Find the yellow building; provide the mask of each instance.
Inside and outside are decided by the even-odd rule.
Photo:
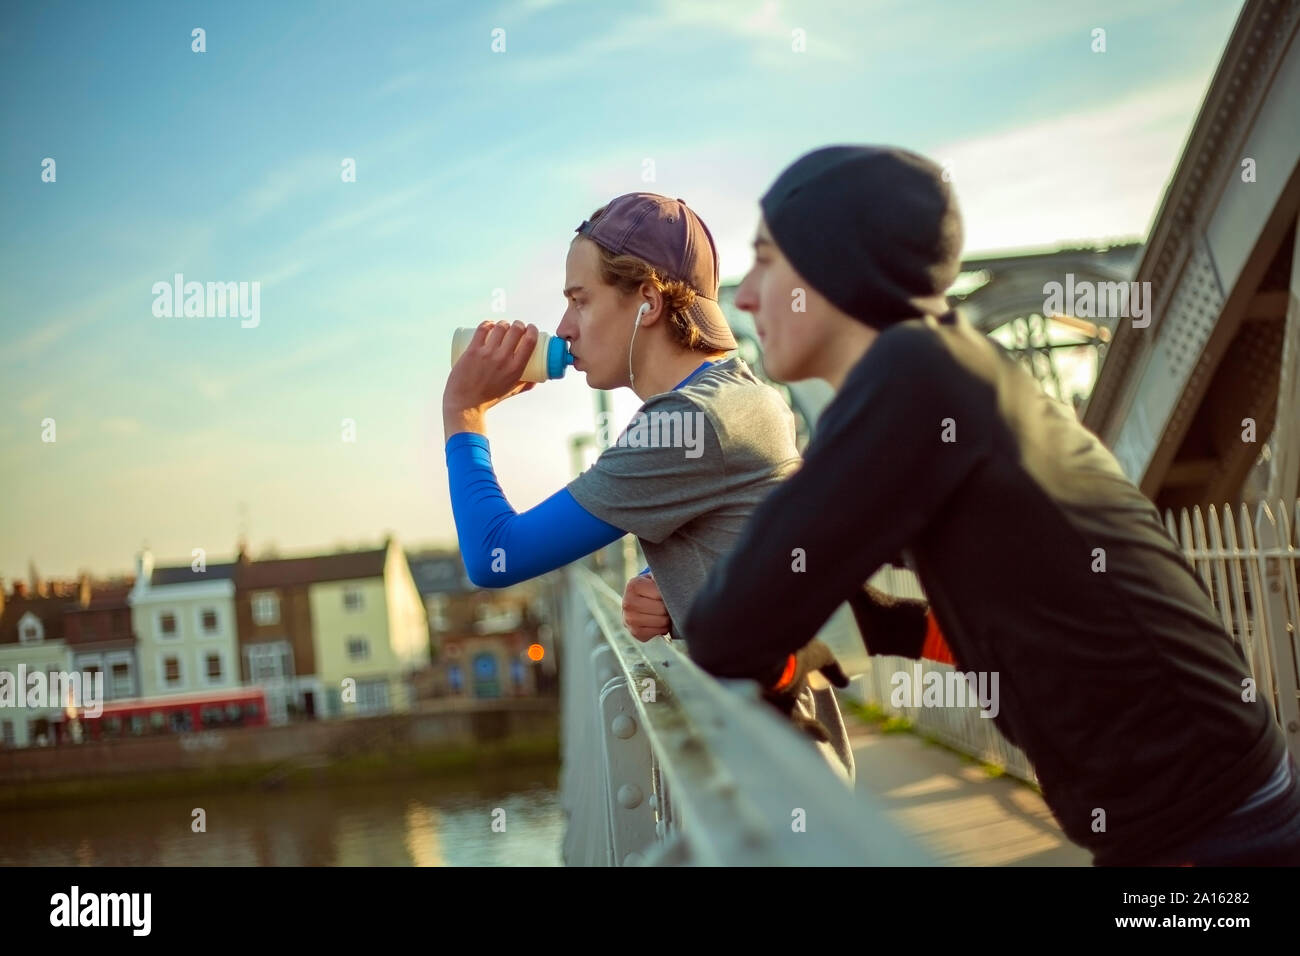
[[[405,556],[392,535],[383,549],[349,555],[353,569],[351,577],[310,583],[308,589],[316,674],[325,693],[324,717],[336,717],[409,710],[412,705],[409,675],[429,664],[428,626],[425,611]]]

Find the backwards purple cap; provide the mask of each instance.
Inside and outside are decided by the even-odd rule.
[[[718,301],[719,277],[716,248],[711,234],[701,219],[682,200],[651,193],[638,192],[621,195],[610,202],[596,222],[586,220],[574,231],[597,243],[615,255],[628,254],[642,259],[670,278],[687,283],[696,293],[694,302],[685,312],[699,328],[704,344],[717,350],[728,351],[736,349],[737,344]]]

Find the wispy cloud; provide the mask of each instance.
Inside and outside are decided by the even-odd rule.
[[[577,73],[591,74],[595,63],[605,62],[623,70],[641,69],[648,77],[659,67],[651,57],[627,59],[627,52],[640,54],[673,47],[686,39],[705,41],[716,39],[718,48],[735,43],[751,66],[763,69],[794,69],[810,58],[842,63],[851,59],[855,52],[841,42],[830,29],[812,30],[796,16],[786,14],[776,0],[755,4],[746,0],[718,0],[704,4],[694,0],[662,0],[653,11],[626,16],[603,31],[588,31],[577,38],[577,42],[548,55],[516,54],[507,64],[517,78],[533,83],[555,80]],[[793,31],[798,27],[808,34],[806,55],[793,52]],[[850,18],[855,21],[861,18],[860,10]]]
[[[346,354],[367,337],[366,329],[356,327],[312,338],[292,350],[271,356],[259,362],[245,364],[236,372],[223,372],[206,363],[188,367],[185,379],[202,397],[215,401],[221,401],[236,394],[241,386],[280,380],[292,372],[297,372],[324,360]]]
[[[262,289],[268,289],[280,284],[300,274],[307,268],[306,260],[298,259],[281,268],[263,276],[258,280]]]
[[[382,98],[419,86],[431,77],[429,71],[421,69],[408,71],[395,75],[381,85],[375,92],[375,98]]]
[[[108,417],[101,422],[101,428],[107,433],[120,436],[132,435],[141,432],[142,426],[138,419],[127,417]]]
[[[353,230],[389,213],[402,210],[415,200],[423,196],[431,196],[435,185],[441,177],[435,174],[407,187],[391,191],[359,207],[334,216],[301,233],[296,239],[297,243],[307,244],[340,232]]]
[[[299,156],[264,174],[258,183],[249,190],[238,205],[245,223],[254,221],[273,212],[293,200],[324,189],[340,181],[342,155],[318,152]]]
[[[50,410],[50,406],[55,394],[54,389],[46,387],[30,394],[21,399],[18,404],[21,411],[29,415]]]
[[[967,252],[1042,245],[1071,240],[1144,235],[1201,99],[1206,82],[1199,77],[1135,92],[1118,100],[1039,122],[947,144],[934,151],[933,159],[949,166],[967,228]]]
[[[0,350],[0,366],[26,364],[38,359],[52,347],[110,315],[116,314],[133,302],[141,303],[141,308],[147,312],[151,298],[149,290],[156,277],[141,275],[135,279],[112,286],[91,295],[85,296],[51,314],[31,316],[29,329],[19,334]]]

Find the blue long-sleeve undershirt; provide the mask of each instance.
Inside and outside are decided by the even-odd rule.
[[[462,432],[450,436],[445,447],[452,507],[461,552],[470,581],[477,587],[490,588],[506,587],[556,569],[616,541],[628,533],[590,514],[564,488],[524,514],[516,513],[503,494],[492,465],[488,438],[478,433]],[[680,389],[714,363],[706,360],[673,388]]]
[[[622,538],[626,532],[590,514],[564,488],[527,512],[515,513],[502,491],[493,469],[487,437],[476,433],[463,432],[452,435],[445,443],[451,502],[461,552],[470,581],[477,587],[491,588],[506,587],[561,567]]]

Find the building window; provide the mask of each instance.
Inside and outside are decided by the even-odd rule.
[[[357,697],[357,712],[362,713],[383,713],[389,709],[389,689],[387,680],[358,682],[356,687]]]
[[[200,611],[200,625],[201,633],[205,635],[213,635],[218,633],[219,629],[218,615],[215,609],[210,608],[206,608]]]
[[[168,686],[179,684],[181,680],[181,675],[180,658],[173,656],[169,656],[164,659],[164,678],[165,682]]]
[[[362,610],[364,605],[361,591],[356,589],[349,588],[343,591],[343,600],[345,611],[353,612]]]
[[[500,682],[498,676],[498,662],[495,654],[483,652],[476,655],[473,660],[474,690],[474,696],[481,698],[492,698],[499,697],[501,693]]]
[[[253,683],[271,681],[292,676],[294,671],[292,652],[287,641],[278,641],[268,643],[249,645],[246,649],[249,681]]]
[[[278,595],[273,592],[263,592],[252,595],[252,612],[254,624],[261,626],[272,625],[279,623],[279,608]]]
[[[160,636],[164,638],[174,638],[178,636],[177,618],[174,613],[168,612],[160,615],[159,619],[158,628]]]
[[[222,661],[219,654],[208,654],[206,657],[206,669],[207,677],[210,682],[220,681],[223,675],[222,668]]]
[[[27,610],[20,618],[17,623],[17,632],[20,643],[33,643],[42,642],[44,635],[43,624],[39,617]]]
[[[129,696],[132,691],[132,681],[129,663],[114,663],[111,668],[111,689],[114,697],[122,697]]]
[[[452,664],[448,666],[447,673],[449,688],[453,694],[459,694],[463,688],[464,681],[462,667],[458,664]]]
[[[517,689],[523,689],[525,682],[525,670],[522,661],[516,657],[510,659],[510,672],[513,685]]]
[[[347,641],[347,651],[349,660],[357,661],[368,659],[369,655],[368,642],[364,637],[350,637]]]
[[[427,605],[428,620],[433,631],[438,632],[446,631],[450,625],[446,615],[447,607],[446,595],[436,594],[429,597]]]

